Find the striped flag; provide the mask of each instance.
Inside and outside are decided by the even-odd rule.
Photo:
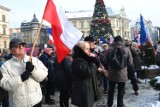
[[[76,43],[81,39],[82,33],[82,32],[78,30],[78,29],[73,26],[73,24],[69,23],[69,22],[65,16],[65,15],[64,11],[60,7],[56,1],[57,0],[48,0],[46,4],[45,11],[44,9],[43,19],[47,21],[51,24],[52,30],[52,35],[53,37],[56,50],[57,58],[58,58],[58,62],[61,62],[69,53],[73,48]]]
[[[49,35],[49,39],[48,42],[50,45],[54,44],[54,41],[52,35],[52,29],[51,28],[47,28],[47,31]]]
[[[143,18],[143,17],[140,13],[140,29],[141,27],[140,32],[140,43],[142,44],[146,43],[146,32],[144,23]]]

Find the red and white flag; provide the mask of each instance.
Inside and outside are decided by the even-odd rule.
[[[55,46],[56,48],[56,52],[58,60],[58,62],[61,62],[69,53],[73,48],[76,43],[81,39],[82,33],[81,31],[80,31],[76,28],[69,22],[65,16],[65,15],[64,11],[60,7],[56,1],[57,0],[48,0],[46,4],[45,11],[44,9],[43,19],[47,21],[51,24],[52,30],[52,34],[54,41]]]

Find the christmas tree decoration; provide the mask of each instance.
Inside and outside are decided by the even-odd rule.
[[[147,42],[144,47],[143,50],[145,54],[143,59],[144,65],[148,66],[147,67],[151,65],[155,65],[156,63],[156,57],[154,47],[148,42]]]
[[[104,37],[104,35],[108,34],[108,33],[112,35],[113,35],[113,31],[112,30],[110,21],[108,17],[108,13],[107,12],[106,7],[103,0],[96,0],[94,12],[93,14],[91,23],[90,36],[94,36],[93,37],[97,36],[98,38],[103,37]]]

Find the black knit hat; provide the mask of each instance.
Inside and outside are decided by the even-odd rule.
[[[94,42],[94,38],[90,36],[88,36],[84,38],[84,41]]]
[[[114,43],[117,44],[121,44],[119,45],[123,44],[123,40],[122,40],[121,36],[117,35],[119,36],[116,36],[114,39]]]

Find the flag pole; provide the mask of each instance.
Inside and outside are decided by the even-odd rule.
[[[38,30],[38,32],[35,39],[34,40],[34,41],[31,52],[29,60],[30,62],[32,60],[32,56],[34,51],[35,45],[38,39],[40,33],[41,27],[42,29],[42,25],[43,19],[40,24],[40,26]]]

